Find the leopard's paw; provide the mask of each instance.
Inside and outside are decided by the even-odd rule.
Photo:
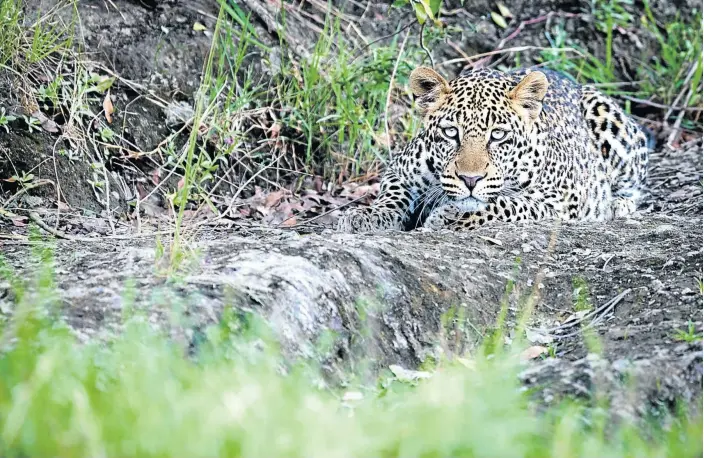
[[[362,208],[353,208],[345,212],[338,221],[337,232],[353,233],[373,231],[375,227],[373,214],[370,208],[360,207]]]
[[[377,232],[385,230],[402,230],[401,225],[395,219],[393,215],[383,213],[374,208],[366,207],[360,207],[351,209],[344,213],[338,221],[337,230],[339,232],[353,233],[370,232]]]
[[[423,223],[423,227],[430,230],[436,231],[444,229],[449,229],[451,225],[459,219],[461,215],[461,211],[455,205],[449,204],[438,207],[433,210]]]

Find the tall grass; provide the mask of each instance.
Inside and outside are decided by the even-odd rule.
[[[76,0],[59,0],[50,8],[35,18],[26,17],[23,11],[23,0],[3,0],[0,4],[0,66],[11,64],[14,69],[20,71],[24,70],[26,66],[39,63],[55,53],[68,50],[72,47],[77,14]],[[73,10],[70,23],[63,22],[55,13],[65,8],[69,8]]]
[[[0,65],[5,65],[12,59],[20,45],[22,31],[20,19],[22,18],[21,0],[3,0],[0,4]]]
[[[549,67],[562,71],[573,76],[580,83],[605,83],[604,92],[611,94],[627,94],[666,105],[672,105],[683,90],[690,94],[678,102],[678,106],[699,107],[702,102],[700,86],[702,79],[702,16],[700,10],[678,14],[670,23],[660,24],[654,16],[649,1],[644,1],[644,14],[640,17],[635,17],[625,8],[633,5],[633,0],[593,0],[592,13],[597,30],[605,35],[604,58],[592,55],[585,49],[580,49],[580,57],[574,58],[563,51],[545,50],[541,53],[542,62]],[[614,69],[613,52],[614,30],[617,26],[623,29],[641,29],[643,36],[651,39],[652,48],[641,51],[636,50],[628,57],[635,69],[635,82],[629,90],[610,84],[618,82],[619,78]],[[558,48],[567,47],[568,33],[557,24],[553,29],[553,47]],[[685,119],[685,124],[696,128],[694,121]],[[694,65],[692,77],[686,78]]]
[[[376,163],[386,161],[390,140],[406,141],[417,125],[410,112],[394,118],[395,123],[391,127],[393,139],[385,139],[385,114],[387,110],[387,97],[391,86],[390,76],[397,61],[399,66],[394,87],[401,88],[400,93],[394,92],[401,104],[410,106],[410,95],[405,96],[402,89],[420,51],[410,46],[401,56],[400,36],[392,37],[388,44],[361,49],[353,49],[342,30],[339,20],[328,18],[314,47],[307,58],[280,56],[280,61],[274,66],[279,70],[270,81],[256,82],[241,70],[239,75],[240,95],[236,97],[227,97],[223,107],[224,118],[231,118],[237,111],[263,109],[269,110],[276,117],[270,121],[282,129],[279,136],[306,172],[320,173],[329,178],[336,178],[341,171],[355,174],[365,171]],[[237,46],[241,51],[243,42],[250,46],[252,53],[262,51],[252,43],[249,18],[238,14],[235,22],[239,25],[239,35],[225,28],[227,36],[238,36]],[[227,37],[218,52],[224,55],[242,55]],[[247,103],[245,107],[242,101],[243,95]]]

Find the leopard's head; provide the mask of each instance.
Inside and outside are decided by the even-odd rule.
[[[538,71],[529,72],[523,77],[490,70],[481,70],[462,75],[448,83],[441,75],[426,66],[413,70],[410,79],[410,85],[418,107],[424,115],[424,130],[428,140],[425,146],[438,161],[440,180],[445,194],[453,200],[470,206],[490,202],[500,195],[510,195],[529,185],[533,178],[537,156],[535,123],[540,114],[549,83],[545,75]]]

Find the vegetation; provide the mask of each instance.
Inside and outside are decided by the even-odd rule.
[[[675,331],[674,339],[679,341],[688,342],[702,342],[702,333],[696,333],[695,326],[690,320],[686,330],[679,329]]]
[[[0,282],[12,299],[12,313],[0,309],[0,456],[379,456],[674,457],[702,455],[702,418],[679,415],[646,419],[644,423],[615,422],[602,400],[568,400],[548,408],[519,384],[521,338],[506,344],[502,320],[477,349],[425,364],[426,373],[388,368],[374,380],[350,369],[345,386],[326,382],[316,361],[285,362],[264,322],[230,310],[190,348],[151,328],[141,310],[126,311],[123,332],[100,343],[81,344],[59,317],[51,250],[40,240],[34,240],[36,277],[22,278],[0,259]],[[350,43],[336,15],[326,16],[317,44],[306,57],[284,52],[270,65],[278,71],[263,81],[250,64],[254,51],[272,58],[272,50],[256,32],[253,22],[235,2],[224,0],[195,107],[184,127],[147,154],[178,179],[167,195],[177,233],[169,251],[157,241],[157,258],[172,282],[189,261],[180,229],[187,210],[209,208],[216,215],[225,214],[229,203],[262,180],[273,186],[293,182],[301,187],[304,176],[321,175],[327,182],[374,178],[392,150],[411,138],[419,126],[405,82],[412,68],[428,61],[427,49],[439,44],[456,31],[440,28],[441,1],[397,2],[398,8],[412,8],[423,27],[400,26],[385,40],[360,47]],[[564,51],[573,46],[562,21],[555,21],[545,30],[554,48],[515,56],[515,63],[533,61],[568,74],[580,82],[594,83],[631,105],[643,100],[657,109],[657,116],[691,129],[701,129],[700,111],[669,111],[669,105],[696,107],[702,103],[701,12],[659,25],[646,1],[643,17],[629,15],[626,0],[594,0],[591,16],[604,39],[604,48]],[[64,146],[56,154],[93,164],[93,189],[107,193],[107,162],[134,159],[119,134],[104,119],[109,109],[109,91],[118,77],[90,70],[72,53],[74,22],[64,23],[56,14],[59,8],[75,9],[76,1],[64,1],[38,19],[23,17],[21,0],[0,0],[0,69],[15,76],[40,111],[64,120]],[[642,27],[657,44],[657,54],[636,65],[635,81],[620,85],[624,76],[614,59],[617,28]],[[55,126],[35,116],[16,117],[0,106],[0,136],[14,129],[51,131]],[[585,312],[593,308],[585,280],[573,279],[575,309]],[[702,338],[693,325],[672,335],[677,341],[696,342]],[[508,12],[499,8],[490,15],[501,28],[515,27]],[[31,171],[19,171],[12,179],[24,190],[35,184]],[[222,191],[232,168],[239,178],[234,198]],[[461,308],[442,317],[443,328],[463,322]],[[589,351],[600,351],[596,335],[588,336]],[[477,332],[459,325],[452,333]],[[282,49],[293,49],[280,33]],[[553,345],[543,357],[555,357]],[[52,78],[36,79],[39,72]]]
[[[103,71],[90,72],[70,52],[77,20],[75,0],[65,0],[32,22],[22,15],[22,0],[7,0],[0,7],[0,66],[20,75],[25,92],[47,113],[64,119],[69,126],[63,130],[72,147],[60,148],[59,154],[91,163],[95,171],[91,184],[98,193],[106,193],[106,162],[144,156],[161,158],[160,166],[178,181],[177,189],[171,188],[169,198],[175,210],[190,201],[221,215],[232,201],[224,192],[227,183],[240,182],[237,196],[251,192],[252,183],[301,185],[305,177],[319,174],[327,181],[363,180],[375,177],[393,149],[405,144],[418,129],[419,120],[412,110],[412,98],[405,85],[412,67],[430,63],[428,50],[443,46],[443,41],[454,39],[457,29],[443,26],[442,1],[396,2],[394,7],[412,9],[419,24],[399,25],[389,37],[360,47],[343,30],[339,15],[328,14],[320,28],[316,45],[304,56],[287,38],[285,13],[279,38],[282,52],[277,54],[258,37],[252,19],[232,0],[222,0],[207,72],[199,92],[197,119],[187,119],[187,127],[198,125],[185,140],[181,129],[150,152],[139,152],[106,122],[103,102],[116,78]],[[529,49],[512,53],[515,66],[533,62],[561,71],[581,82],[599,85],[605,92],[622,97],[627,109],[640,100],[660,117],[689,129],[700,130],[700,111],[667,110],[669,106],[699,107],[702,101],[701,12],[684,13],[670,24],[658,24],[647,1],[642,16],[635,17],[630,0],[593,0],[588,19],[604,37],[604,44],[587,50],[572,40],[562,20],[551,21],[544,31],[552,47],[538,51]],[[633,55],[630,64],[637,74],[628,76],[615,59],[616,36],[637,28],[651,47]],[[9,123],[31,130],[48,129],[43,120],[28,116],[19,120],[0,114],[0,129],[9,130]],[[496,24],[508,31],[519,26],[503,4],[490,14]],[[263,80],[252,64],[254,57],[275,60],[267,65],[277,70],[270,79]],[[35,78],[37,66],[54,79],[44,83]],[[68,23],[58,18],[57,11],[74,10]],[[513,66],[498,59],[498,68],[509,69]]]
[[[53,280],[51,248],[35,238],[36,277],[19,279],[3,262],[0,272],[16,299],[14,314],[0,327],[0,453],[4,456],[210,456],[386,456],[666,457],[699,456],[702,452],[702,420],[673,417],[666,428],[662,418],[639,426],[623,419],[617,424],[600,408],[591,408],[576,401],[563,402],[536,415],[536,399],[518,385],[520,341],[508,346],[492,341],[476,351],[436,363],[432,373],[415,372],[392,366],[373,382],[351,375],[345,387],[325,384],[315,363],[284,364],[266,326],[248,314],[225,313],[221,323],[206,330],[195,349],[182,346],[151,327],[140,309],[126,312],[124,332],[101,343],[79,344],[65,324],[55,318],[59,304]]]
[[[259,107],[273,108],[280,114],[275,126],[281,137],[278,145],[289,143],[289,153],[303,157],[301,172],[322,174],[332,179],[376,171],[378,163],[386,162],[390,145],[399,146],[413,135],[419,124],[411,109],[411,95],[404,92],[406,77],[414,66],[430,62],[416,35],[424,34],[427,47],[440,47],[444,38],[452,37],[453,30],[436,28],[441,18],[441,1],[412,2],[418,20],[424,28],[405,29],[400,25],[390,39],[364,49],[354,49],[341,33],[339,19],[329,16],[317,45],[308,58],[282,59],[279,78],[261,85],[259,92],[251,87],[251,79],[243,78],[248,108]],[[569,38],[562,21],[556,21],[546,31],[553,48],[542,51],[535,59],[543,65],[563,72],[583,83],[597,84],[603,90],[615,96],[626,96],[624,102],[629,108],[634,100],[642,99],[652,107],[674,105],[697,107],[701,104],[701,36],[701,12],[697,11],[690,17],[683,16],[667,26],[656,23],[649,2],[645,2],[645,14],[639,18],[627,12],[628,0],[594,0],[591,13],[597,29],[605,35],[604,47],[595,51],[578,47]],[[656,47],[643,52],[647,59],[635,54],[631,63],[636,70],[635,80],[627,85],[618,83],[627,76],[614,64],[615,29],[625,30],[643,28]],[[249,46],[252,27],[243,13],[228,8],[229,17],[235,17],[234,34],[241,34],[240,43]],[[504,6],[491,15],[503,27],[511,16]],[[692,128],[700,121],[696,111],[688,114],[683,123]],[[404,113],[389,122],[389,109],[395,107]],[[397,7],[411,8],[408,1],[397,1]],[[520,65],[523,60],[518,52],[515,64]],[[412,30],[414,38],[407,40],[407,33]],[[669,112],[672,121],[679,112]],[[393,93],[391,107],[388,96]]]

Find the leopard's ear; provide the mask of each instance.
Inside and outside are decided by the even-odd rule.
[[[546,95],[549,83],[544,73],[538,71],[534,71],[527,74],[509,93],[509,97],[515,110],[531,124],[538,118],[542,109],[542,101]]]
[[[443,77],[434,70],[428,67],[418,67],[410,74],[410,87],[415,97],[416,105],[423,114],[430,113],[439,107],[451,91],[449,84]]]

